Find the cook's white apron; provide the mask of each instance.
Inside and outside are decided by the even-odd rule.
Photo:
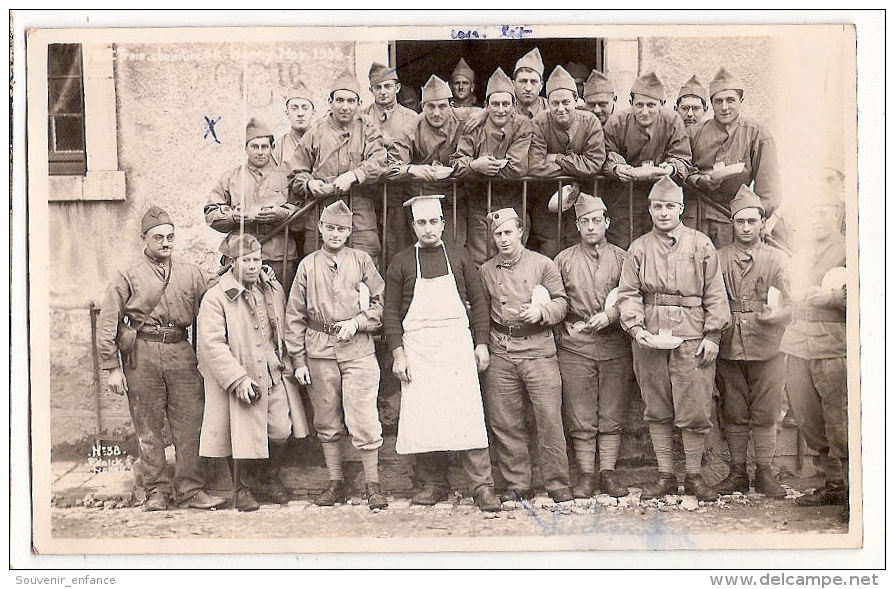
[[[416,279],[412,300],[403,322],[403,344],[411,379],[409,383],[402,382],[402,394],[395,451],[404,454],[484,448],[488,447],[483,408],[472,339],[465,306],[460,297],[446,252],[442,243],[448,270],[447,275],[435,278],[422,278],[420,270],[418,244],[415,245]]]

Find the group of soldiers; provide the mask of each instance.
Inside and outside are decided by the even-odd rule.
[[[363,463],[366,498],[372,510],[388,507],[378,476],[382,430],[377,404],[381,376],[373,341],[381,330],[402,388],[396,452],[414,455],[415,504],[431,505],[448,497],[448,453],[457,451],[476,504],[483,511],[499,510],[502,502],[533,497],[529,435],[534,431],[541,483],[553,501],[629,493],[615,469],[632,397],[639,390],[660,476],[641,491],[643,500],[680,492],[671,452],[674,428],[681,430],[685,460],[683,492],[710,501],[722,493],[754,491],[776,499],[787,496],[772,470],[778,424],[785,410],[784,385],[792,413],[823,467],[826,483],[798,503],[848,505],[845,313],[844,175],[831,168],[813,186],[797,267],[792,266],[778,233],[779,177],[773,140],[763,127],[739,115],[745,91],[740,80],[722,67],[706,89],[693,77],[681,88],[673,110],[665,108],[665,88],[654,72],[639,77],[631,88],[629,111],[614,113],[617,97],[607,76],[575,64],[553,69],[542,97],[544,66],[537,48],[520,58],[510,79],[499,67],[488,80],[484,109],[474,104],[475,74],[462,58],[449,84],[433,75],[421,90],[421,115],[397,103],[401,87],[395,70],[374,62],[368,78],[375,103],[362,111],[359,83],[350,72],[336,77],[329,95],[329,111],[321,116],[303,83],[285,94],[290,132],[276,139],[265,122],[252,118],[246,126],[246,163],[222,175],[204,210],[207,223],[224,235],[220,279],[210,284],[199,268],[171,256],[175,223],[155,205],[142,218],[142,256],[112,279],[100,316],[99,349],[112,391],[128,394],[149,510],[166,509],[171,495],[182,506],[209,509],[224,502],[204,490],[202,457],[231,459],[236,509],[257,510],[259,500],[285,503],[290,496],[279,477],[289,438],[311,434],[301,389],[305,388],[331,483],[314,501],[329,506],[347,498],[341,440],[348,434]],[[731,460],[729,476],[712,486],[700,475],[715,395]],[[174,480],[167,479],[161,430],[167,419],[177,455]],[[533,181],[525,198],[518,178],[553,179],[574,176],[569,193]],[[756,466],[751,480],[747,467],[747,446],[751,437]],[[195,354],[186,331],[198,315]],[[704,208],[697,231],[696,202]]]

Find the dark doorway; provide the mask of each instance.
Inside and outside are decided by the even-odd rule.
[[[499,66],[512,78],[514,65],[520,57],[535,47],[539,48],[545,67],[545,81],[556,65],[563,65],[570,61],[581,63],[591,69],[603,70],[602,40],[593,38],[541,38],[537,39],[522,39],[430,41],[398,40],[390,43],[390,59],[392,67],[396,67],[401,83],[413,87],[418,93],[430,75],[434,74],[447,81],[459,59],[463,57],[475,72],[476,97],[478,101],[483,101],[488,78]]]

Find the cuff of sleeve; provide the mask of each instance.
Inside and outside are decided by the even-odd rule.
[[[639,325],[635,325],[628,330],[629,335],[634,339],[635,339],[639,336],[641,332],[645,331],[645,327]]]
[[[292,361],[293,369],[296,369],[307,365],[305,354],[300,355],[290,355],[291,361]]]
[[[117,355],[116,357],[107,359],[100,359],[100,368],[103,370],[110,370],[120,368],[120,364]]]
[[[361,184],[365,183],[367,177],[362,168],[358,168],[352,171],[355,175],[359,184]]]
[[[721,336],[721,332],[715,332],[708,332],[704,334],[704,339],[711,341],[716,344],[720,345]]]
[[[611,308],[605,310],[610,325],[617,325],[619,322],[620,314],[617,308],[613,307],[609,307]]]
[[[485,329],[483,330],[476,330],[473,334],[474,345],[488,345],[490,338],[490,329]]]
[[[236,380],[230,385],[226,389],[229,394],[235,394],[236,390],[238,390],[242,385],[248,378],[248,376],[243,376]]]

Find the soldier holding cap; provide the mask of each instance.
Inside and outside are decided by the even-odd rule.
[[[208,202],[204,208],[205,219],[209,226],[222,233],[242,231],[260,238],[271,232],[277,224],[285,220],[297,207],[289,198],[287,172],[281,169],[271,156],[274,143],[273,133],[266,123],[253,117],[246,126],[246,163],[225,173],[211,191]],[[294,275],[299,250],[286,228],[264,243],[262,256],[265,264],[273,268],[280,283],[289,283]]]
[[[387,169],[387,152],[382,140],[382,136],[376,125],[358,113],[361,101],[359,84],[352,73],[346,71],[333,82],[329,96],[330,112],[309,130],[299,143],[293,156],[294,166],[289,189],[300,199],[321,198],[321,207],[332,203],[340,197],[351,194],[351,205],[354,212],[352,242],[354,247],[369,254],[376,261],[381,250],[374,205],[379,202],[380,193],[378,189],[351,189],[355,184],[362,185],[377,182]],[[317,227],[319,212],[305,216],[305,253],[317,250]]]
[[[456,176],[470,181],[465,188],[467,194],[468,216],[467,248],[478,265],[488,258],[489,243],[487,185],[482,181],[491,178],[514,179],[524,176],[527,171],[532,129],[530,121],[512,110],[515,100],[512,81],[499,67],[490,78],[486,89],[487,119],[483,124],[461,134],[456,151],[450,159]],[[491,187],[491,210],[510,206],[522,213],[521,185],[495,182]]]
[[[844,208],[844,177],[838,169],[826,169],[824,175],[825,185],[816,189],[817,200],[810,204],[804,241],[796,244],[799,264],[792,269],[794,300],[793,321],[786,329],[779,348],[786,354],[786,390],[791,402],[793,413],[809,447],[819,454],[825,481],[824,486],[797,499],[796,503],[803,506],[844,505],[848,516],[848,401],[846,315],[847,289],[844,271],[846,264],[845,237],[841,231]]]
[[[563,67],[557,66],[547,80],[548,110],[537,115],[532,121],[533,129],[529,167],[529,174],[542,178],[554,178],[560,176],[574,176],[584,183],[599,174],[605,161],[605,145],[602,127],[596,116],[575,107],[578,96],[574,79]],[[531,205],[533,248],[550,257],[554,256],[565,246],[571,245],[574,241],[573,223],[570,215],[564,215],[563,244],[557,242],[557,219],[547,208],[549,197],[556,189],[555,183],[539,183],[531,185]]]
[[[715,365],[722,333],[730,324],[730,311],[716,251],[707,236],[680,223],[683,206],[682,189],[666,176],[657,182],[649,193],[649,209],[654,229],[631,243],[621,274],[618,299],[621,326],[635,339],[632,347],[634,368],[645,406],[644,420],[648,425],[659,468],[659,481],[643,489],[642,499],[658,498],[678,491],[672,456],[673,427],[681,428],[686,462],[685,494],[695,495],[699,500],[713,500],[718,493],[701,478],[701,467],[706,435],[712,428],[710,419]]]
[[[140,234],[144,249],[139,258],[115,274],[106,291],[98,321],[98,349],[101,368],[107,371],[110,388],[116,395],[127,394],[129,410],[140,448],[139,469],[147,494],[145,509],[149,511],[166,510],[171,494],[183,506],[210,510],[224,501],[204,491],[205,473],[199,457],[199,437],[203,408],[203,386],[194,351],[187,339],[186,330],[193,322],[206,289],[206,279],[198,267],[172,256],[175,229],[172,220],[164,210],[154,205],[143,215]],[[176,460],[173,485],[167,474],[162,429],[166,418],[173,436]]]
[[[609,241],[626,249],[630,243],[631,222],[634,239],[650,230],[647,196],[652,185],[662,176],[669,176],[680,183],[688,175],[691,155],[689,143],[683,123],[676,114],[665,108],[665,88],[655,73],[650,72],[638,78],[632,87],[630,101],[632,110],[609,120],[604,129],[607,157],[603,172],[611,179],[607,184],[607,205],[613,221],[608,237]],[[649,162],[656,169],[645,177],[638,175],[635,169]],[[633,183],[633,219],[631,218],[628,199],[630,183]]]
[[[290,172],[294,169],[291,160],[298,143],[310,127],[313,121],[315,110],[312,93],[303,82],[299,81],[295,86],[287,90],[285,96],[285,111],[290,124],[290,130],[276,141],[272,152],[274,160],[285,171]]]
[[[765,231],[769,232],[776,220],[775,210],[781,202],[780,179],[775,143],[767,129],[755,121],[740,115],[744,94],[744,85],[738,78],[722,67],[710,83],[709,94],[714,114],[713,118],[691,126],[688,130],[693,157],[693,167],[686,179],[686,186],[702,191],[712,201],[727,207],[742,185],[750,186],[759,197],[766,212],[767,219]],[[730,217],[708,205],[705,209],[705,225],[699,228],[709,235],[717,247],[729,244],[733,239]],[[729,166],[739,163],[745,164],[742,171],[724,179],[715,178],[711,172],[717,166]],[[695,209],[690,213],[688,223],[694,225]]]
[[[550,258],[524,248],[522,222],[515,210],[505,207],[487,215],[499,253],[481,266],[481,273],[490,309],[490,363],[485,374],[485,410],[500,472],[507,486],[500,498],[504,501],[531,497],[531,468],[523,410],[526,395],[531,402],[536,421],[540,471],[544,486],[556,503],[572,500],[562,416],[561,380],[552,326],[560,322],[567,313],[568,300],[558,268]]]
[[[617,497],[626,496],[629,490],[616,479],[615,466],[621,443],[622,428],[628,417],[634,380],[629,337],[619,328],[619,311],[615,305],[607,306],[607,296],[618,284],[625,256],[624,251],[606,241],[606,232],[610,222],[602,199],[581,192],[574,206],[581,242],[559,253],[555,261],[560,271],[569,300],[569,309],[563,322],[557,326],[557,353],[562,381],[565,430],[570,438],[577,466],[578,478],[572,490],[576,498],[592,497],[595,489],[595,452],[599,444],[599,488],[602,493]]]
[[[708,95],[706,89],[700,84],[694,74],[680,89],[677,99],[674,106],[674,110],[678,113],[684,123],[685,127],[689,127],[702,121],[703,117],[708,109]]]
[[[617,100],[617,95],[611,82],[605,74],[593,69],[585,82],[583,89],[583,96],[587,110],[589,110],[595,114],[600,121],[601,125],[606,126],[610,117],[614,114],[615,107]]]
[[[775,479],[771,469],[776,448],[777,422],[782,407],[785,370],[784,358],[778,347],[790,314],[786,301],[789,297],[788,261],[785,254],[761,242],[764,209],[760,199],[749,187],[743,185],[731,203],[734,242],[720,249],[718,255],[732,316],[731,327],[722,334],[716,381],[720,389],[724,422],[724,435],[728,444],[732,463],[728,477],[715,486],[719,493],[748,492],[750,484],[746,466],[750,427],[757,466],[754,479],[755,492],[782,499],[787,493]],[[772,288],[777,290],[776,296],[769,296]]]
[[[459,142],[461,124],[450,104],[452,95],[450,86],[433,74],[422,88],[423,116],[418,117],[403,140],[397,144],[402,162],[388,171],[391,178],[402,180],[414,180],[422,183],[413,185],[423,195],[446,194],[451,207],[444,216],[447,240],[456,245],[465,246],[467,231],[467,221],[466,200],[461,186],[457,187],[457,211],[453,212],[453,187],[450,181],[437,179],[434,175],[436,166],[449,167],[451,158]],[[410,224],[405,223],[405,231]],[[456,226],[453,222],[456,214]]]
[[[402,86],[398,81],[396,70],[374,61],[369,71],[370,90],[375,100],[365,111],[367,118],[380,129],[382,141],[388,152],[390,165],[406,163],[406,138],[413,133],[420,114],[397,103],[396,97]],[[388,187],[387,202],[385,216],[387,230],[385,234],[386,252],[396,252],[410,245],[413,240],[406,208],[402,206],[405,199],[413,193],[409,187],[397,184]]]
[[[343,201],[339,200],[323,209],[318,226],[322,239],[322,248],[306,256],[301,262],[289,296],[286,314],[286,345],[295,367],[295,376],[301,384],[307,385],[314,412],[314,425],[322,445],[331,486],[316,497],[315,504],[328,507],[346,499],[347,493],[342,466],[341,439],[348,433],[361,456],[366,484],[366,498],[371,509],[389,506],[379,484],[378,451],[382,444],[382,430],[377,407],[380,371],[374,352],[373,334],[381,325],[384,283],[369,254],[345,245],[352,231],[353,214]]]
[[[451,101],[451,107],[458,108],[478,107],[481,105],[476,102],[475,91],[475,73],[463,58],[461,57],[451,74],[450,81],[453,97]]]
[[[500,511],[500,504],[494,493],[490,459],[478,374],[488,367],[489,312],[479,275],[470,256],[462,249],[446,243],[442,238],[446,223],[441,206],[443,194],[410,198],[417,244],[395,255],[387,273],[384,318],[384,331],[394,358],[393,371],[400,381],[402,390],[396,449],[400,454],[413,454],[416,479],[423,486],[411,499],[414,504],[431,505],[447,498],[449,492],[447,451],[459,451],[463,467],[469,480],[469,489],[481,511]]]
[[[199,368],[204,377],[206,400],[200,439],[200,455],[210,457],[230,457],[236,461],[234,483],[234,505],[240,511],[254,511],[260,507],[252,489],[263,499],[275,503],[286,504],[292,497],[279,478],[290,434],[298,438],[307,436],[308,430],[297,384],[291,380],[291,365],[284,348],[284,325],[285,299],[282,286],[262,271],[261,245],[253,235],[234,232],[226,237],[219,250],[233,265],[208,292],[201,305],[198,323],[198,349]],[[256,476],[251,476],[251,461],[263,459]]]

